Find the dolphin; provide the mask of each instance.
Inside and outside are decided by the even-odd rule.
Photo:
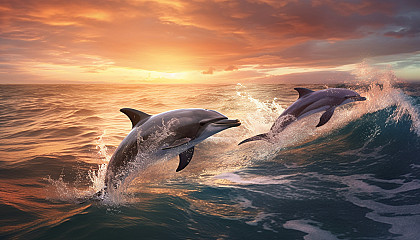
[[[180,171],[186,167],[192,159],[194,151],[194,146],[211,136],[219,132],[232,127],[236,127],[241,124],[239,120],[230,120],[224,115],[213,110],[201,109],[181,109],[164,112],[153,116],[137,110],[123,107],[120,111],[127,115],[132,123],[132,129],[119,145],[112,156],[107,167],[105,182],[105,188],[98,193],[97,196],[101,195],[110,188],[116,189],[129,174],[139,166],[143,166],[149,164],[153,161],[166,157],[173,157],[179,154],[179,165],[176,171]]]
[[[299,98],[280,115],[272,126],[269,132],[257,135],[242,141],[237,145],[252,141],[263,140],[273,142],[278,134],[285,129],[288,125],[309,115],[319,112],[325,111],[322,115],[319,122],[316,127],[322,126],[330,120],[334,112],[335,108],[341,105],[356,101],[363,101],[367,99],[361,96],[356,92],[348,89],[338,88],[332,88],[316,91],[305,88],[294,88],[299,94]]]

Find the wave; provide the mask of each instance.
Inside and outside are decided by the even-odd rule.
[[[158,167],[150,166],[141,173],[152,179],[164,179],[168,181],[174,178],[187,178],[193,181],[201,181],[199,176],[219,176],[240,169],[254,168],[274,163],[281,163],[291,168],[298,166],[316,166],[323,168],[322,164],[335,161],[337,165],[335,170],[348,175],[364,173],[371,173],[369,167],[375,166],[379,169],[375,174],[389,177],[396,176],[408,172],[407,163],[403,167],[393,162],[389,164],[396,167],[391,171],[381,170],[379,166],[375,161],[380,162],[394,158],[411,159],[418,151],[418,136],[420,136],[420,121],[419,108],[414,99],[395,86],[392,75],[383,74],[373,82],[362,81],[355,85],[344,86],[351,88],[367,98],[367,101],[347,105],[337,109],[329,123],[319,128],[315,127],[321,114],[316,114],[305,118],[292,124],[283,131],[278,143],[272,144],[262,141],[237,147],[237,143],[241,140],[251,136],[268,131],[274,121],[285,109],[292,102],[296,99],[297,94],[291,95],[283,85],[278,92],[283,95],[266,100],[266,95],[259,85],[257,89],[240,84],[236,86],[236,94],[228,96],[237,104],[234,109],[223,99],[218,103],[220,108],[232,109],[231,115],[237,116],[242,122],[242,127],[219,133],[197,146],[196,155],[186,171],[174,175],[172,165],[176,165],[177,160],[173,159],[164,163],[159,161]],[[108,149],[105,138],[109,137],[104,130],[97,142],[97,166],[88,172],[89,186],[89,194],[100,190],[103,186],[107,164],[112,154]],[[231,176],[223,179],[229,181],[246,183],[246,180]],[[261,177],[260,183],[275,181],[287,181],[287,179],[268,179]],[[362,161],[366,166],[352,167],[349,163],[355,164]],[[82,117],[89,117],[86,111],[75,112]],[[132,182],[140,185],[144,180]],[[397,147],[406,151],[396,151]]]

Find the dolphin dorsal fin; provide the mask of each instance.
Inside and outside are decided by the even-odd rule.
[[[132,128],[134,128],[138,122],[147,118],[151,116],[151,115],[145,113],[134,109],[128,108],[124,108],[120,109],[120,111],[128,116],[132,123]]]
[[[304,97],[304,96],[313,92],[315,91],[305,88],[294,88],[297,92],[298,90],[299,96],[299,98]]]

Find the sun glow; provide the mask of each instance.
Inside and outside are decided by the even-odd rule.
[[[45,63],[28,63],[27,68],[22,70],[32,75],[36,75],[44,79],[48,79],[43,83],[55,82],[57,78],[65,82],[74,82],[77,78],[77,81],[82,82],[105,83],[125,83],[129,84],[144,83],[192,83],[199,76],[199,72],[163,72],[121,67],[111,65],[95,66],[76,66]]]
[[[3,23],[0,33],[0,49],[2,53],[0,60],[0,83],[102,83],[211,83],[264,82],[314,82],[310,74],[318,76],[317,81],[332,79],[342,80],[344,71],[349,76],[357,63],[369,58],[375,64],[392,66],[398,78],[418,81],[419,55],[418,32],[411,15],[417,13],[414,3],[399,1],[378,8],[372,3],[360,5],[359,1],[340,3],[328,1],[272,1],[262,0],[233,2],[216,0],[207,2],[205,8],[200,1],[139,0],[111,1],[101,4],[97,1],[86,0],[82,3],[71,1],[22,1],[4,0],[0,5],[0,15]],[[326,21],[322,12],[328,12],[330,18]]]

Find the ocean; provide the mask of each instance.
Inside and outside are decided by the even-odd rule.
[[[313,239],[420,239],[420,84],[370,81],[355,84],[339,85],[247,84],[205,85],[108,85],[104,84],[56,85],[0,85],[0,239]],[[124,188],[113,196],[100,201],[95,200],[79,201],[90,196],[102,187],[107,163],[118,145],[131,129],[131,122],[119,109],[129,107],[153,114],[180,108],[203,108],[215,110],[233,119],[241,119],[242,125],[216,134],[196,146],[193,161],[183,170],[177,173],[178,158],[162,159],[135,172]],[[277,143],[258,141],[237,146],[240,141],[257,134],[267,132],[275,120],[298,96],[293,87],[305,87],[316,90],[332,87],[343,87],[357,91],[368,100],[339,107],[326,125],[316,128],[321,113],[312,115],[292,124],[284,130]]]

